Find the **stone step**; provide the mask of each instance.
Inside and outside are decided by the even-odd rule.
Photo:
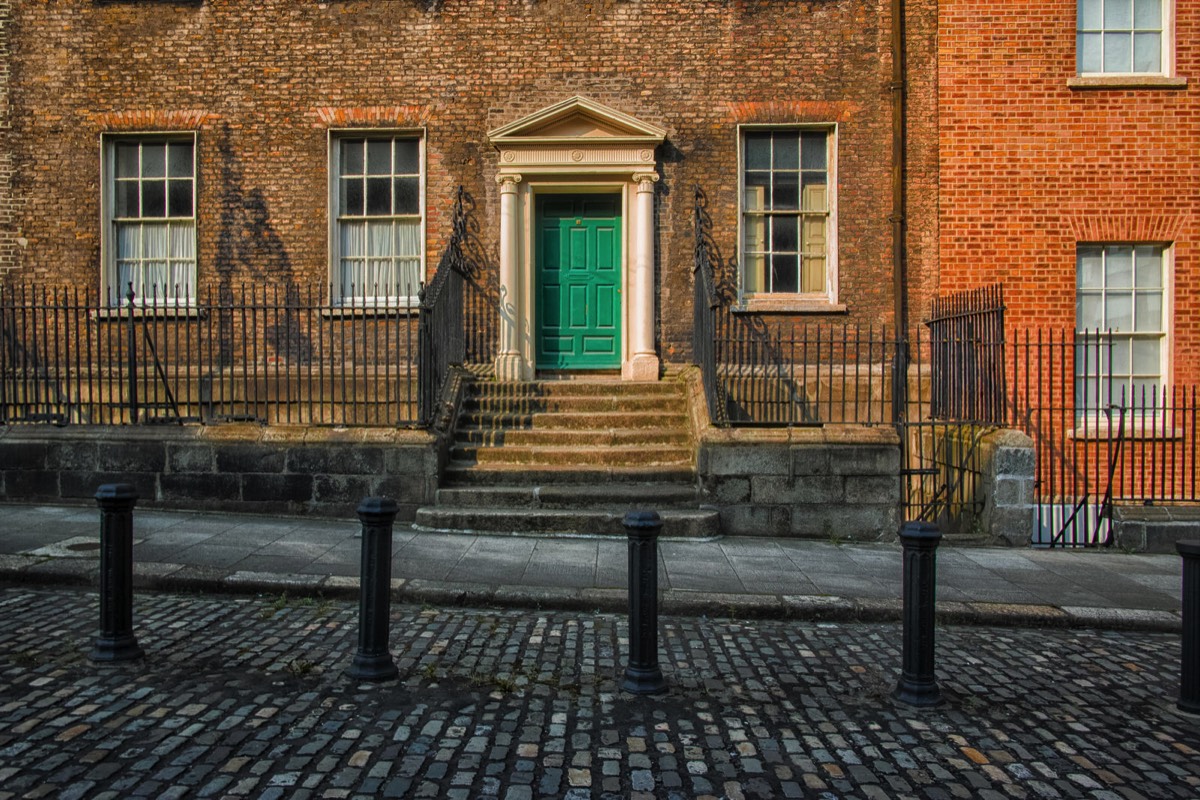
[[[545,509],[488,509],[432,506],[417,509],[414,525],[418,529],[445,532],[469,532],[551,535],[591,535],[625,537],[625,531],[622,522],[625,512]],[[663,520],[662,536],[674,537],[717,537],[720,533],[719,512],[715,509],[678,509],[659,512]],[[626,510],[643,510],[632,507]]]
[[[453,461],[486,465],[490,464],[589,466],[690,465],[693,457],[692,447],[687,446],[656,445],[647,447],[642,445],[594,447],[576,446],[541,446],[515,445],[500,447],[479,447],[457,444],[451,447],[450,456]]]
[[[611,396],[593,395],[582,396],[510,397],[470,396],[464,399],[463,411],[502,414],[579,413],[611,412],[630,413],[642,412],[679,413],[680,403],[677,398],[665,396],[625,395]]]
[[[644,445],[671,445],[679,447],[690,447],[690,436],[687,430],[668,428],[618,429],[597,430],[589,429],[553,429],[470,428],[457,430],[454,443],[466,446],[538,446],[543,447],[566,446],[585,446],[598,447]]]
[[[617,380],[563,380],[551,381],[504,383],[489,381],[478,381],[472,384],[471,391],[474,396],[504,398],[550,397],[616,396],[631,394],[645,396],[664,396],[683,399],[682,385],[674,381],[640,382],[628,382]]]
[[[485,466],[469,463],[450,461],[443,472],[443,485],[449,487],[482,486],[529,486],[590,484],[598,487],[644,483],[656,484],[694,483],[696,479],[692,465],[628,466],[614,466],[602,468],[580,467],[534,467],[517,464],[494,464]]]
[[[687,430],[687,415],[681,411],[661,412],[529,413],[495,413],[464,410],[458,421],[458,430],[477,429],[491,430],[508,429],[618,429],[672,428]]]
[[[448,487],[437,490],[435,504],[439,506],[466,508],[555,509],[579,509],[617,511],[633,509],[655,510],[685,508],[696,508],[700,497],[699,489],[692,483],[630,483],[622,485],[562,484],[515,486]]]

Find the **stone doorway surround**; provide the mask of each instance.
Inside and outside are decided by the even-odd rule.
[[[620,193],[624,234],[622,268],[622,331],[621,376],[624,381],[653,381],[659,379],[660,361],[655,346],[654,184],[658,181],[655,150],[665,139],[665,130],[583,97],[576,96],[488,132],[489,141],[500,151],[496,179],[500,188],[500,316],[498,354],[495,365],[497,378],[503,381],[532,380],[535,376],[535,246],[535,199],[540,194]]]

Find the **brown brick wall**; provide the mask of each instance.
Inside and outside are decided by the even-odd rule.
[[[13,192],[14,157],[12,140],[10,82],[11,78],[11,53],[12,3],[8,0],[0,0],[0,278],[19,266],[20,232],[17,221],[16,199]]]
[[[955,0],[940,4],[939,67],[940,127],[940,290],[946,293],[1003,280],[1010,319],[1017,324],[1073,328],[1075,316],[1075,251],[1077,242],[1165,242],[1174,244],[1174,364],[1176,383],[1200,382],[1200,272],[1198,268],[1200,226],[1200,4],[1176,1],[1176,75],[1188,78],[1187,89],[1085,90],[1067,88],[1075,72],[1075,0]]]
[[[165,128],[198,131],[200,280],[326,280],[326,132],[330,127],[417,125],[427,128],[428,263],[432,269],[443,244],[455,187],[462,183],[475,200],[481,238],[495,270],[498,209],[495,153],[485,131],[573,95],[582,94],[668,129],[668,141],[660,150],[659,255],[662,353],[668,362],[689,358],[693,186],[708,192],[723,256],[736,257],[736,125],[740,122],[837,122],[840,127],[840,292],[852,321],[891,321],[889,15],[888,0],[598,0],[582,3],[571,0],[343,0],[325,3],[282,0],[158,3],[63,1],[16,4],[12,13],[13,119],[18,217],[11,227],[28,239],[15,274],[22,280],[99,283],[99,137],[103,131]],[[913,184],[910,190],[911,272],[920,297],[928,294],[936,264],[935,0],[909,0]],[[11,250],[0,237],[0,267]]]

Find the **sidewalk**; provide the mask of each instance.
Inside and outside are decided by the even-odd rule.
[[[883,621],[900,619],[900,546],[847,544],[820,541],[727,537],[715,540],[664,540],[660,542],[661,611],[668,614],[790,618],[830,621]],[[1130,555],[1119,552],[958,547],[943,545],[938,552],[938,609],[941,622],[1027,626],[1087,627],[1174,632],[1180,628],[1181,563],[1174,555]],[[135,575],[139,589],[256,594],[351,596],[357,593],[360,552],[359,522],[137,509],[135,513]],[[395,600],[417,604],[623,611],[626,606],[627,543],[618,539],[443,534],[419,531],[401,523],[395,529],[392,571]],[[96,508],[0,505],[0,583],[98,585],[99,513]]]

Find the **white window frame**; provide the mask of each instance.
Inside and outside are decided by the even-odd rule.
[[[1081,242],[1077,244],[1075,256],[1076,282],[1076,303],[1075,326],[1077,338],[1098,335],[1101,340],[1119,337],[1130,341],[1132,359],[1132,344],[1135,340],[1157,338],[1160,343],[1156,376],[1158,381],[1158,397],[1172,386],[1171,351],[1173,340],[1173,298],[1174,248],[1170,243],[1109,241],[1105,242]],[[1106,260],[1108,250],[1114,248],[1128,248],[1133,252],[1142,247],[1154,247],[1160,250],[1161,269],[1160,284],[1162,317],[1159,331],[1150,332],[1097,330],[1093,328],[1086,329],[1080,326],[1080,250],[1099,248],[1104,250]],[[1116,416],[1110,421],[1104,411],[1105,407],[1118,405],[1121,397],[1121,387],[1114,378],[1108,404],[1101,405],[1099,396],[1096,401],[1096,407],[1077,411],[1078,422],[1088,428],[1107,428],[1108,424],[1116,425]],[[1152,415],[1144,413],[1135,419],[1127,418],[1127,434],[1137,436],[1144,430],[1152,430],[1161,423],[1162,409]],[[1078,360],[1080,355],[1077,347],[1072,380],[1076,408],[1080,408],[1080,380],[1097,380],[1095,372],[1084,375]],[[1148,370],[1125,377],[1123,371],[1120,382],[1131,387],[1137,375],[1150,376]],[[1136,328],[1136,277],[1129,290]],[[1129,407],[1141,402],[1141,396],[1131,397],[1127,393],[1125,406]],[[1105,274],[1105,287],[1100,295],[1102,305],[1107,294],[1107,267],[1103,267]],[[1111,369],[1107,372],[1101,370],[1099,377],[1104,382],[1111,373]]]
[[[418,301],[417,293],[425,281],[427,261],[427,208],[426,197],[427,175],[426,150],[426,132],[424,128],[342,128],[328,130],[327,137],[328,169],[327,217],[328,221],[328,276],[332,292],[332,303],[350,308],[414,308]],[[418,170],[419,236],[418,281],[412,288],[412,295],[392,294],[376,296],[364,293],[346,297],[342,292],[341,264],[342,260],[341,245],[340,181],[341,177],[340,155],[342,139],[375,138],[410,139],[418,142]],[[355,219],[371,218],[366,215]],[[407,218],[415,215],[400,215]]]
[[[838,303],[838,126],[833,123],[799,123],[795,124],[746,124],[738,126],[736,132],[738,216],[737,225],[738,289],[739,305],[736,310],[753,311],[815,311],[822,312],[842,310]],[[789,133],[820,132],[826,135],[826,170],[827,190],[825,268],[825,289],[821,292],[753,292],[746,289],[745,276],[748,231],[747,227],[745,143],[746,133],[785,132]],[[804,213],[799,209],[796,216],[802,221]],[[802,281],[802,275],[798,273],[797,282]],[[797,269],[802,269],[802,259]]]
[[[162,221],[188,222],[192,228],[192,246],[193,256],[191,286],[177,296],[165,294],[157,297],[136,296],[134,306],[179,307],[195,307],[199,272],[199,209],[198,138],[195,131],[140,131],[135,132],[105,132],[101,134],[101,274],[100,279],[101,297],[111,301],[114,307],[129,305],[126,297],[127,287],[118,286],[117,245],[117,227],[119,222],[115,215],[117,181],[116,158],[117,145],[126,142],[152,143],[189,142],[192,147],[192,215],[188,217],[162,217]],[[138,217],[150,220],[160,219]]]
[[[1102,9],[1104,0],[1076,0],[1075,49],[1076,74],[1084,78],[1101,79],[1151,77],[1169,77],[1174,75],[1174,12],[1175,0],[1159,0],[1161,4],[1161,32],[1159,69],[1155,71],[1104,71],[1103,66],[1103,54],[1101,58],[1101,71],[1083,71],[1082,66],[1082,55],[1083,17],[1081,5],[1085,2],[1099,2]],[[1107,29],[1099,28],[1086,31],[1093,33],[1101,33]],[[1131,68],[1133,55],[1131,50]]]

